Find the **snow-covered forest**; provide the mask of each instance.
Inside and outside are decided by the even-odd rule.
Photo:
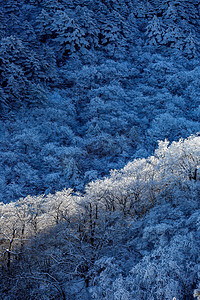
[[[200,263],[199,259],[200,239],[200,21],[200,0],[39,0],[0,0],[0,220],[0,299],[83,300],[91,299],[124,300],[189,300],[200,296]]]

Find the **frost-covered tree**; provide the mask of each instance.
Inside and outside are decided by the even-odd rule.
[[[176,26],[172,25],[166,29],[166,31],[163,40],[163,44],[169,47],[177,49],[181,51],[183,50],[184,46],[184,41],[185,37],[184,34],[180,28]]]
[[[37,16],[36,21],[36,31],[38,35],[39,35],[42,42],[44,42],[51,37],[53,33],[52,34],[51,27],[52,21],[53,21],[51,16],[50,16],[48,12],[43,9],[42,9],[41,13]]]
[[[166,9],[163,14],[163,19],[167,22],[165,23],[174,24],[174,22],[177,26],[179,22],[179,17],[176,4],[175,5],[174,1],[164,1],[163,5],[167,8]]]
[[[33,52],[31,56],[28,52],[28,48],[24,44],[22,40],[14,36],[10,36],[1,40],[0,47],[0,58],[1,62],[0,71],[0,83],[1,87],[5,93],[9,94],[9,99],[10,105],[18,108],[22,105],[26,103],[33,103],[42,102],[45,98],[44,94],[37,97],[33,99],[31,94],[35,89],[35,95],[37,95],[37,90],[35,86],[32,82],[33,77],[35,77],[35,73],[41,69],[40,63],[34,55]],[[42,92],[42,87],[39,87],[39,91]]]
[[[86,39],[88,43],[88,47],[92,48],[92,49],[97,47],[99,42],[99,38],[100,30],[96,20],[94,19],[94,15],[92,11],[86,6],[80,7],[82,6],[77,6],[76,9],[76,14],[78,17],[79,24],[82,29],[84,30],[85,38]]]
[[[199,42],[198,44],[193,34],[191,32],[185,40],[184,51],[184,52],[187,56],[189,58],[194,58],[199,52]]]
[[[147,44],[154,45],[152,46],[156,46],[161,45],[164,37],[164,27],[161,20],[156,16],[155,15],[149,23],[146,29],[146,34],[148,38],[147,40]]]
[[[79,50],[82,50],[88,46],[88,43],[85,38],[85,34],[81,28],[77,25],[73,19],[69,18],[65,12],[59,11],[54,15],[53,22],[51,28],[51,29],[55,36],[55,50],[58,56],[58,59],[61,60],[75,53]]]

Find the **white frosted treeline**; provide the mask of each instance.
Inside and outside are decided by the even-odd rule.
[[[158,148],[153,156],[146,159],[137,159],[129,163],[121,170],[115,170],[111,171],[110,176],[103,179],[90,182],[86,187],[84,194],[75,194],[72,189],[68,189],[45,196],[28,196],[17,201],[6,204],[1,203],[0,210],[0,214],[1,258],[7,257],[4,254],[16,255],[15,251],[24,244],[27,240],[48,229],[62,222],[69,224],[77,224],[78,230],[82,230],[91,231],[90,234],[94,235],[97,227],[105,226],[110,214],[116,215],[118,212],[122,217],[129,216],[136,218],[141,217],[152,207],[160,201],[164,200],[177,203],[183,197],[190,199],[195,196],[198,191],[195,185],[199,183],[200,151],[200,136],[192,136],[187,139],[182,139],[169,145],[168,141],[160,141]],[[10,264],[9,260],[6,264]]]
[[[153,206],[160,197],[164,197],[169,198],[173,189],[190,190],[194,181],[199,180],[200,154],[200,136],[192,136],[187,139],[182,139],[169,145],[169,141],[160,141],[158,148],[153,156],[146,159],[137,159],[132,162],[130,162],[121,170],[115,170],[110,172],[110,177],[105,177],[105,179],[92,182],[86,187],[86,197],[90,198],[91,203],[97,203],[102,205],[107,210],[115,211],[116,209],[121,211],[125,214],[142,215],[152,206]]]

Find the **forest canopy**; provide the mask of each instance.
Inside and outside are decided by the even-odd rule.
[[[200,5],[198,0],[113,0],[0,0],[0,198],[0,298],[8,300],[20,299],[70,299],[148,300],[173,299],[179,300],[200,298],[199,257],[200,133],[200,34]]]
[[[135,158],[144,158],[152,154],[160,140],[167,138],[170,142],[187,137],[200,131],[199,120],[200,98],[199,80],[200,76],[199,55],[199,8],[198,1],[124,1],[59,1],[55,0],[31,1],[10,1],[0,1],[1,8],[0,47],[0,134],[1,138],[0,153],[1,157],[0,174],[1,200],[6,203],[27,195],[48,194],[66,188],[72,188],[78,191],[83,191],[85,185],[91,180],[104,177],[112,169],[119,169]]]

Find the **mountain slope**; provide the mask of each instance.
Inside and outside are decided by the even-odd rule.
[[[171,141],[197,133],[200,129],[199,122],[199,42],[198,3],[187,1],[148,2],[144,1],[70,1],[2,1],[0,55],[1,141],[0,151],[1,159],[0,174],[1,198],[5,203],[32,194],[50,193],[69,187],[81,191],[90,180],[100,178],[109,173],[110,169],[120,169],[131,159],[150,156],[157,145],[157,141],[167,138]]]

